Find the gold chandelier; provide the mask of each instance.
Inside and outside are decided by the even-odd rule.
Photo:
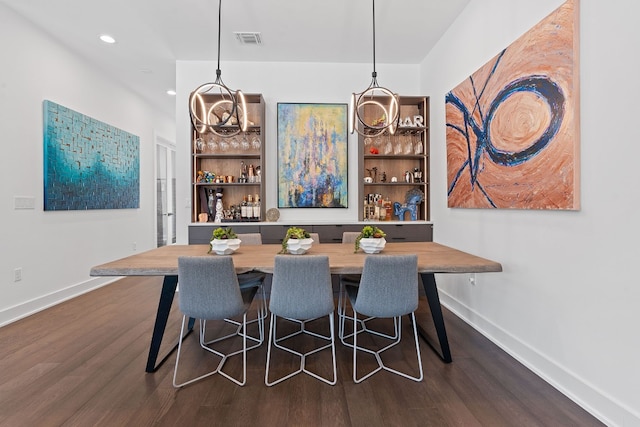
[[[240,90],[233,91],[224,84],[221,77],[220,60],[221,11],[222,0],[219,0],[218,21],[218,58],[215,81],[202,84],[191,93],[189,100],[189,110],[191,121],[195,130],[199,133],[209,131],[221,137],[231,137],[247,130],[246,105],[244,96]],[[214,95],[215,102],[208,107],[205,101],[205,95]]]
[[[379,86],[377,79],[377,74],[375,66],[375,0],[372,0],[373,8],[373,65],[372,80],[368,88],[361,92],[352,94],[349,107],[350,127],[351,134],[355,131],[364,136],[375,136],[380,135],[388,130],[390,134],[393,134],[397,128],[399,119],[399,100],[398,95],[386,88]]]

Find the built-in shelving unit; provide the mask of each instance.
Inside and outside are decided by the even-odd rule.
[[[421,222],[430,220],[429,165],[429,97],[400,96],[400,124],[394,133],[387,131],[379,136],[359,135],[359,166],[360,176],[359,189],[360,199],[358,220],[380,220],[380,211],[387,211],[389,207],[382,209],[385,200],[404,204],[408,192],[420,192],[424,194],[423,200],[417,207],[416,219]],[[371,108],[369,114],[366,105],[364,109],[364,115],[378,113],[379,109]],[[402,217],[405,221],[410,220],[410,212],[405,212]],[[391,221],[401,219],[392,212],[390,216]],[[373,121],[375,117],[367,117],[367,122]]]
[[[191,128],[192,142],[192,222],[214,222],[216,211],[217,195],[222,193],[223,217],[222,222],[260,221],[264,220],[264,209],[260,210],[259,215],[248,218],[241,218],[236,215],[245,197],[258,198],[263,204],[265,197],[264,181],[265,173],[265,126],[265,108],[263,96],[259,94],[245,94],[247,111],[240,114],[247,119],[249,124],[246,130],[232,137],[221,137],[205,129]],[[203,95],[204,108],[208,110],[221,99],[219,95]],[[227,126],[229,133],[238,132],[237,124],[232,123]],[[211,206],[210,198],[213,198],[213,210]]]

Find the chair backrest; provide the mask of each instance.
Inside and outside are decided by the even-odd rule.
[[[357,238],[360,234],[360,232],[343,232],[342,237],[342,243],[355,243],[355,242]]]
[[[314,243],[320,243],[320,238],[318,233],[308,233],[310,234],[310,238],[312,238]]]
[[[418,307],[418,280],[417,255],[381,255],[377,254],[366,257],[354,309],[364,315],[378,317],[392,317],[413,313]]]
[[[199,257],[179,257],[178,261],[179,301],[180,310],[186,315],[193,318],[214,320],[232,317],[244,312],[244,305],[237,278],[232,258],[228,256],[203,256]]]
[[[271,312],[278,316],[301,320],[311,319],[327,315],[334,311],[334,302],[328,255],[306,255],[276,255],[275,259],[269,308]]]
[[[241,240],[241,244],[244,245],[261,245],[262,243],[261,233],[243,233],[241,234],[237,234],[238,238]]]

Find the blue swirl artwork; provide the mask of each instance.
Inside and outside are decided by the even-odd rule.
[[[139,137],[50,101],[44,100],[44,211],[62,210],[125,209],[139,208]]]
[[[575,19],[573,1],[569,0],[519,39],[500,53],[445,96],[447,136],[448,207],[539,209],[577,209],[579,200],[576,188],[579,126],[576,101],[578,86],[574,54],[577,44],[574,23]]]

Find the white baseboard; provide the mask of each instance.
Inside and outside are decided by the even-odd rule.
[[[640,426],[640,414],[617,401],[588,382],[579,377],[569,369],[555,362],[501,328],[439,288],[439,294],[442,305],[444,306],[533,372],[602,422],[609,426],[618,426],[623,427]]]
[[[111,283],[120,278],[106,277],[96,277],[88,280],[51,293],[8,308],[0,310],[0,327],[16,321],[75,297]]]

